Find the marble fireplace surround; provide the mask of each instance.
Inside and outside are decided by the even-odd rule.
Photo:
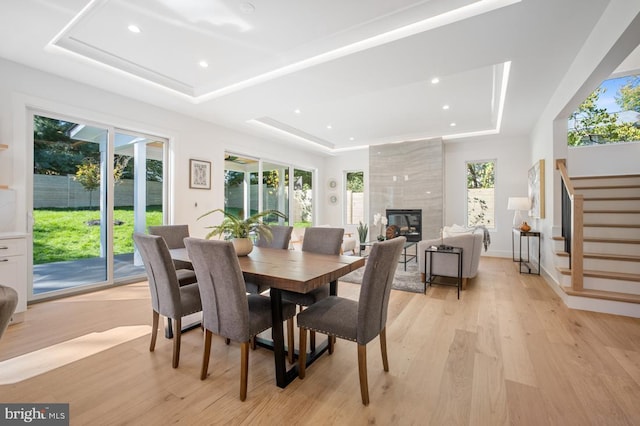
[[[378,232],[373,225],[373,215],[377,213],[385,214],[386,209],[422,209],[422,239],[438,238],[443,225],[444,187],[443,143],[440,138],[421,141],[409,142],[372,146],[369,150],[369,191],[371,223],[370,237],[374,238]]]

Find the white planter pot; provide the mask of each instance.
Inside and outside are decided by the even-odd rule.
[[[253,243],[251,239],[247,238],[233,238],[232,242],[236,252],[237,256],[246,256],[252,251],[253,247]]]

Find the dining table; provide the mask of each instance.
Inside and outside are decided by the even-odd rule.
[[[298,376],[297,362],[287,370],[282,307],[282,289],[300,293],[306,293],[329,283],[331,295],[337,295],[339,278],[365,265],[365,259],[357,256],[335,255],[329,255],[293,250],[255,247],[247,256],[239,256],[238,260],[245,280],[250,281],[260,286],[266,285],[270,287],[270,296],[272,316],[272,340],[266,344],[261,345],[273,348],[274,355],[276,382],[277,386],[284,388]],[[328,338],[307,353],[307,365],[311,364],[328,349]],[[176,260],[190,261],[186,248],[170,249],[171,257]]]

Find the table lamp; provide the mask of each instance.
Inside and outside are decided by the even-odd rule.
[[[514,228],[518,228],[524,220],[521,212],[530,210],[531,207],[529,197],[509,197],[507,209],[515,211],[514,215],[513,226]]]

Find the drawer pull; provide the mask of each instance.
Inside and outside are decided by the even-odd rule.
[[[0,259],[0,262],[7,262],[10,260],[8,259]]]
[[[9,248],[8,246],[2,246],[1,245],[0,250],[5,250]]]

